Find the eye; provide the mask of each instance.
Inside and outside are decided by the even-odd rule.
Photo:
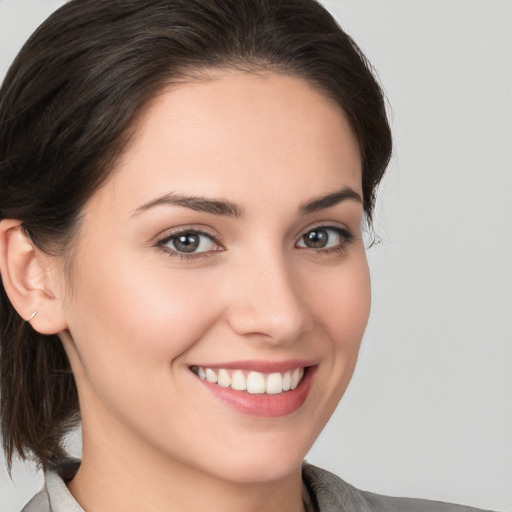
[[[175,233],[158,242],[158,245],[164,248],[174,255],[186,257],[188,255],[211,252],[221,250],[221,246],[213,238],[213,237],[204,232],[193,230],[188,230]]]
[[[329,226],[320,226],[306,232],[297,242],[296,247],[318,250],[338,249],[342,249],[351,241],[353,237],[348,230],[339,227]]]

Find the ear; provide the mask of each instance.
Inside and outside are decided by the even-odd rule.
[[[63,309],[63,302],[56,277],[57,272],[54,264],[51,264],[49,256],[45,255],[35,247],[21,226],[21,221],[10,219],[0,220],[0,272],[4,288],[12,304],[23,319],[29,320],[33,328],[42,334],[56,334],[66,329],[67,325]]]

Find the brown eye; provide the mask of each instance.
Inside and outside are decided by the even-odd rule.
[[[307,231],[297,242],[296,247],[318,250],[322,250],[340,248],[352,240],[353,237],[348,230],[339,227],[325,226],[321,226]]]
[[[327,230],[321,229],[315,229],[305,234],[302,238],[305,246],[311,248],[318,249],[326,247],[329,241],[329,235]]]
[[[202,253],[218,250],[219,246],[208,234],[194,231],[186,231],[169,236],[160,242],[159,245],[163,246],[172,251],[183,254]]]
[[[176,237],[172,241],[173,248],[180,252],[190,253],[196,251],[200,244],[200,239],[199,235],[195,234],[184,234]]]

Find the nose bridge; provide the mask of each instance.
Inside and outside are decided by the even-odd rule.
[[[239,262],[234,284],[236,288],[230,310],[229,321],[234,331],[241,335],[258,334],[268,339],[278,343],[291,341],[307,328],[309,321],[307,309],[301,292],[300,283],[296,281],[293,268],[283,251],[267,245],[266,249],[261,249]]]

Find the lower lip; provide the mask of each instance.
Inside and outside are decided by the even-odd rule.
[[[310,390],[316,367],[308,367],[301,381],[295,389],[276,394],[251,394],[246,391],[238,391],[231,388],[225,388],[207,381],[197,378],[202,385],[217,398],[232,407],[245,414],[263,417],[277,417],[289,415],[297,410],[303,405],[306,400]]]

